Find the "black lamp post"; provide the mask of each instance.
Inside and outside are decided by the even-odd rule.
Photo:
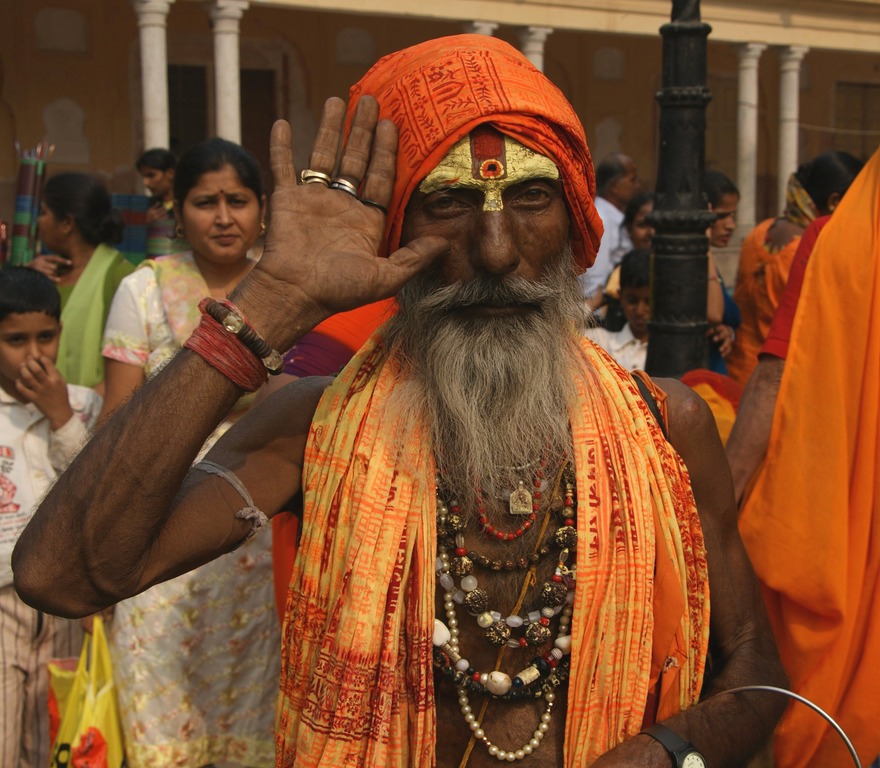
[[[689,370],[707,366],[708,350],[706,313],[707,295],[707,259],[708,241],[705,232],[716,216],[706,209],[701,182],[705,151],[705,108],[711,97],[706,84],[707,58],[707,38],[711,28],[700,20],[699,0],[673,0],[671,23],[663,25],[663,88],[656,96],[661,106],[659,158],[654,212],[649,216],[656,230],[653,242],[652,282],[653,306],[646,369],[652,375],[678,377]]]

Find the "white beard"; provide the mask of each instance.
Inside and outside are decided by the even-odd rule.
[[[398,297],[400,312],[387,324],[388,353],[400,362],[405,378],[395,389],[389,404],[389,413],[406,414],[404,430],[412,430],[419,421],[429,426],[437,466],[445,487],[460,499],[466,513],[472,513],[476,490],[491,494],[532,476],[532,466],[545,461],[551,471],[572,454],[568,411],[575,391],[574,378],[578,374],[576,336],[582,333],[589,315],[574,272],[570,246],[565,248],[547,269],[539,283],[519,277],[490,278],[481,275],[468,282],[445,286],[429,273],[418,276],[404,287]],[[507,305],[520,303],[531,305],[531,310],[515,315],[469,315],[458,310],[469,305]]]

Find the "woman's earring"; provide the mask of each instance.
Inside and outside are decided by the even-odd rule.
[[[265,221],[261,221],[260,228],[260,235],[263,236],[266,234],[266,230],[267,230]]]
[[[184,239],[185,233],[180,223],[177,223],[175,229],[175,234],[178,239]]]

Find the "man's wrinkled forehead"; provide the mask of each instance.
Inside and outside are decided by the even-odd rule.
[[[503,209],[502,194],[508,187],[533,179],[559,179],[559,169],[549,158],[534,151],[489,126],[479,126],[455,144],[419,186],[419,191],[425,194],[452,188],[466,188],[481,191],[484,195],[483,211],[499,211]]]

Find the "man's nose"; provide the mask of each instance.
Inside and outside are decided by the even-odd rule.
[[[506,221],[504,211],[481,212],[477,217],[475,242],[472,255],[472,265],[476,271],[494,275],[506,275],[517,269],[520,260],[519,253]]]

